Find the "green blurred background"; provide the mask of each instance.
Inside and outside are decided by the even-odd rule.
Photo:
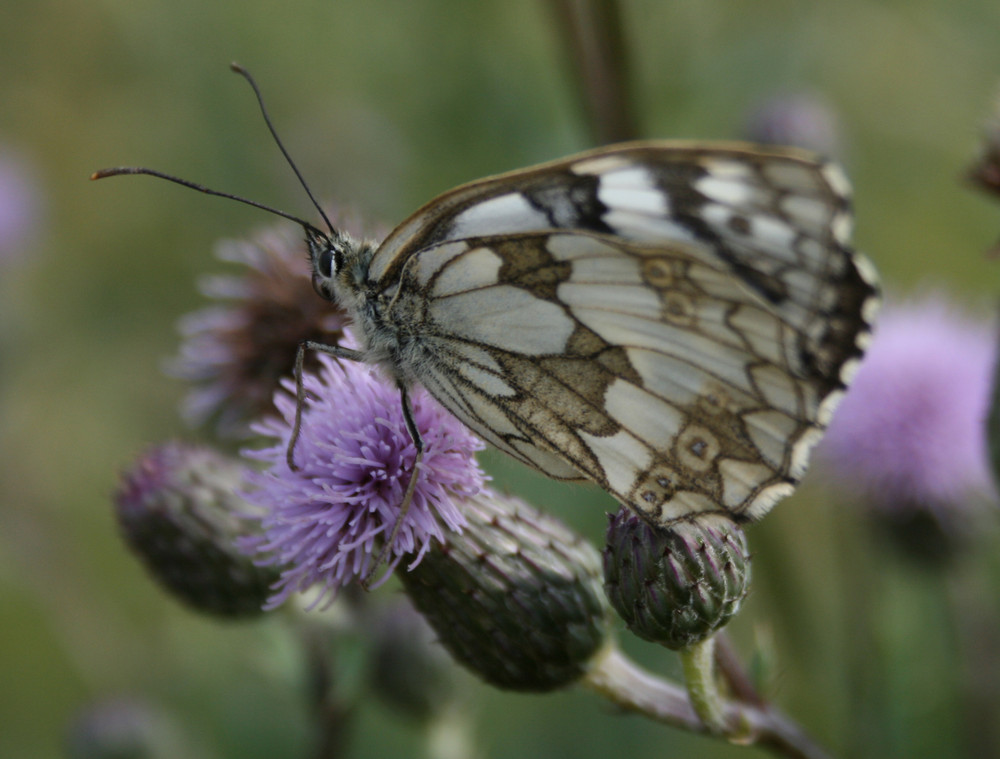
[[[111,696],[137,697],[169,715],[209,757],[304,756],[307,730],[295,653],[277,621],[225,626],[196,616],[159,593],[119,541],[109,499],[119,473],[145,445],[174,436],[189,436],[175,413],[184,388],[161,373],[162,361],[177,349],[177,317],[205,303],[193,287],[197,277],[223,268],[211,255],[215,243],[272,222],[249,209],[143,178],[87,182],[97,168],[130,163],[148,165],[309,216],[309,205],[267,135],[247,85],[226,69],[236,59],[256,74],[279,130],[319,196],[349,203],[375,222],[393,225],[435,194],[463,181],[565,155],[592,145],[550,5],[532,1],[344,0],[267,2],[6,0],[0,10],[0,153],[12,154],[34,174],[37,213],[16,259],[0,269],[0,757],[61,757],[67,720],[87,705]],[[891,294],[938,288],[980,306],[995,298],[998,264],[982,256],[1000,228],[1000,209],[962,185],[960,174],[973,157],[1000,80],[1000,4],[986,0],[808,3],[633,2],[622,3],[637,109],[644,137],[716,138],[740,137],[748,113],[777,92],[819,92],[840,117],[846,166],[856,188],[857,244],[877,262]],[[774,647],[774,699],[819,739],[841,752],[859,744],[856,629],[855,577],[844,579],[862,546],[857,518],[813,479],[749,534],[756,566],[752,597],[729,629],[748,658],[761,640]],[[867,581],[878,612],[874,647],[861,657],[885,707],[880,736],[897,756],[955,756],[963,717],[956,701],[953,635],[940,613],[944,581],[887,562]],[[525,697],[472,687],[484,757],[763,756],[621,715],[585,692]],[[556,487],[494,456],[485,457],[500,483],[549,508],[600,543],[608,502],[586,488]],[[360,710],[355,756],[419,755],[420,730],[373,700]],[[650,667],[676,676],[673,654],[626,643]]]

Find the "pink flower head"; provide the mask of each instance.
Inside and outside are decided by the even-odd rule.
[[[190,389],[181,411],[195,425],[211,423],[222,437],[245,437],[250,421],[274,410],[272,400],[282,378],[287,377],[301,341],[338,342],[348,318],[334,303],[316,297],[311,281],[311,270],[303,248],[301,230],[285,226],[260,231],[247,240],[225,242],[216,249],[221,260],[243,265],[238,273],[206,278],[201,283],[202,292],[212,298],[215,304],[185,316],[178,326],[184,338],[178,355],[166,367],[172,375],[190,382]]]
[[[263,510],[259,517],[264,535],[243,541],[243,546],[261,555],[261,563],[282,566],[282,574],[267,608],[281,604],[292,593],[318,584],[322,590],[314,603],[333,598],[338,589],[355,577],[367,577],[396,523],[418,452],[405,425],[399,390],[368,366],[319,355],[317,373],[304,375],[308,400],[294,454],[297,471],[289,468],[285,456],[295,414],[295,394],[277,393],[274,403],[281,416],[255,425],[254,431],[278,439],[272,447],[245,454],[270,464],[269,470],[251,476],[256,489],[246,497]],[[461,530],[466,522],[455,501],[476,493],[486,480],[473,455],[484,445],[421,388],[410,390],[415,422],[425,447],[411,503],[388,552],[390,572],[407,554],[415,554],[416,566],[434,540],[442,541],[446,530]],[[294,391],[288,381],[284,389]]]
[[[915,507],[928,509],[940,518],[973,494],[992,492],[986,440],[985,423],[989,408],[997,342],[990,325],[968,319],[937,297],[883,309],[869,350],[848,393],[834,415],[828,432],[817,450],[817,458],[842,480],[863,491],[873,504],[891,511]]]
[[[745,137],[754,142],[776,145],[793,145],[811,150],[827,156],[838,156],[842,151],[841,127],[836,109],[819,94],[808,92],[788,92],[776,94],[758,104],[745,121],[743,132]]]
[[[40,202],[38,183],[31,166],[14,152],[0,145],[0,267],[21,261],[25,252],[25,248],[39,224]]]

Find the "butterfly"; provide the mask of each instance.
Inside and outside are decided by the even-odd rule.
[[[417,383],[490,444],[556,480],[590,480],[657,526],[705,512],[724,512],[739,520],[757,519],[794,489],[868,342],[878,300],[873,265],[848,247],[852,222],[847,181],[837,167],[798,150],[695,142],[645,142],[612,146],[461,186],[434,199],[401,224],[378,246],[307,229],[316,290],[348,310],[363,345],[359,350],[333,353],[383,365],[403,391]]]
[[[802,150],[734,143],[650,141],[614,145],[460,186],[424,205],[378,244],[355,240],[329,225],[329,231],[240,197],[304,226],[316,292],[344,308],[353,321],[358,349],[304,342],[296,360],[299,394],[297,432],[305,402],[301,379],[305,349],[381,365],[399,386],[407,427],[421,457],[422,443],[410,408],[409,387],[419,384],[478,435],[503,452],[557,480],[593,482],[654,525],[664,526],[705,512],[724,513],[741,522],[759,518],[795,488],[867,345],[879,300],[876,270],[850,248],[852,220],[848,182],[838,167]],[[94,174],[149,173],[216,195],[232,196],[146,169],[125,168]],[[294,432],[288,462],[294,468]],[[414,475],[403,503],[413,494]]]

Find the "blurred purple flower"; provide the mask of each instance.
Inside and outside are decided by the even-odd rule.
[[[294,456],[298,471],[291,470],[286,463],[286,450],[295,412],[294,394],[277,393],[274,404],[282,416],[256,424],[253,431],[278,439],[271,448],[246,452],[247,456],[266,462],[271,468],[250,478],[256,489],[245,497],[264,510],[259,517],[264,535],[243,540],[243,547],[263,556],[259,562],[285,567],[267,609],[280,605],[291,594],[319,584],[321,590],[313,605],[333,596],[354,577],[366,578],[382,548],[382,541],[394,529],[417,453],[405,424],[398,390],[367,366],[352,362],[339,363],[323,354],[318,356],[318,373],[305,375],[305,387],[309,398]],[[484,445],[421,388],[410,391],[415,421],[426,447],[411,504],[389,550],[389,574],[407,554],[415,554],[414,567],[435,540],[442,541],[446,530],[461,530],[466,521],[455,501],[477,493],[486,479],[473,455]],[[290,382],[285,382],[285,390],[294,391]]]
[[[886,515],[906,518],[906,511],[925,510],[944,526],[956,521],[955,507],[961,508],[971,496],[992,493],[985,425],[989,407],[997,344],[991,326],[963,316],[939,297],[884,308],[868,352],[848,393],[835,413],[826,435],[817,450],[817,458],[839,481],[859,491]]]
[[[25,244],[37,227],[39,211],[39,194],[37,182],[26,161],[0,147],[0,266],[19,261],[23,253]]]
[[[842,149],[841,130],[836,112],[826,100],[813,93],[800,92],[774,95],[760,103],[748,116],[743,130],[746,138],[755,142],[777,145],[791,145],[812,150],[827,156],[839,156]]]
[[[168,373],[192,383],[181,412],[190,423],[197,425],[213,422],[218,434],[228,438],[245,435],[250,421],[266,413],[274,413],[272,399],[281,379],[290,375],[299,344],[306,340],[336,344],[347,319],[337,305],[316,296],[311,281],[311,272],[300,231],[287,225],[258,232],[248,240],[228,241],[219,245],[216,254],[221,260],[244,265],[239,274],[208,277],[200,283],[204,294],[216,300],[216,304],[187,315],[178,324],[183,337],[179,353],[167,366]]]
[[[168,713],[153,705],[139,699],[123,695],[104,699],[87,704],[76,712],[67,724],[64,755],[69,759],[166,759],[180,756],[191,759],[209,756],[202,747],[196,745]]]

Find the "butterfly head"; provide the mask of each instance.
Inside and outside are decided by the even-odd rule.
[[[304,225],[311,263],[313,288],[323,299],[337,301],[337,282],[342,276],[355,245],[349,237],[334,230],[329,234],[309,225]]]

